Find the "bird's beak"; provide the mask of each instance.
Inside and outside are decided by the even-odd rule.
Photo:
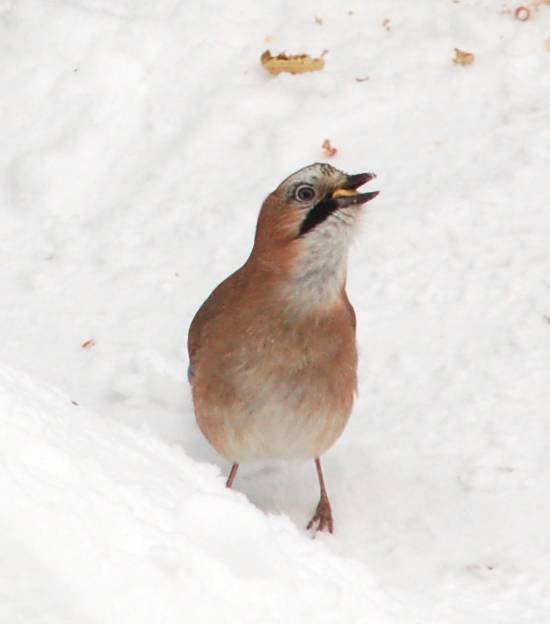
[[[379,194],[379,191],[360,193],[356,190],[364,184],[377,176],[373,173],[363,173],[361,174],[348,175],[344,183],[332,193],[331,198],[335,200],[339,208],[343,208],[349,206],[363,204],[371,200]]]

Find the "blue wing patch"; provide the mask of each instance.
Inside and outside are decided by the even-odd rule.
[[[191,384],[195,373],[194,368],[191,363],[189,363],[187,371],[188,382]]]

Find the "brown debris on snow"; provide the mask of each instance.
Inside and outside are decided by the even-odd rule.
[[[337,148],[333,147],[330,140],[328,138],[323,141],[322,145],[322,149],[323,149],[326,157],[334,157],[337,153],[338,152]]]
[[[276,75],[283,72],[295,74],[308,72],[319,71],[324,68],[325,62],[322,57],[314,58],[306,54],[294,55],[288,55],[283,52],[274,57],[268,49],[261,56],[261,63],[271,74]]]
[[[469,52],[458,49],[460,48],[455,48],[455,56],[453,59],[453,63],[461,65],[470,65],[475,61],[475,57],[474,53]]]
[[[531,13],[529,8],[525,6],[520,6],[515,9],[515,10],[514,14],[515,18],[521,21],[526,21],[531,18]]]

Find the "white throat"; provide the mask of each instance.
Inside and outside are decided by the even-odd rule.
[[[346,280],[348,250],[355,228],[353,227],[356,215],[348,214],[342,210],[338,215],[333,215],[324,222],[301,239],[301,249],[292,273],[284,287],[284,295],[292,305],[296,304],[300,309],[325,308],[331,307],[340,296]]]

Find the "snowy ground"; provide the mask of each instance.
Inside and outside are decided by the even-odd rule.
[[[515,4],[504,0],[303,2],[235,0],[230,3],[165,0],[1,0],[0,5],[0,302],[0,623],[231,622],[367,622],[371,624],[545,624],[550,618],[550,219],[550,5],[531,2],[531,20],[514,19]],[[326,137],[340,150],[332,164],[350,172],[377,171],[380,196],[373,202],[350,258],[349,292],[357,310],[361,361],[360,395],[349,428],[324,461],[337,532],[312,541],[303,528],[317,501],[317,488],[312,464],[244,467],[235,493],[223,490],[224,463],[208,446],[195,426],[186,379],[186,329],[198,305],[217,283],[248,256],[259,203],[288,173],[324,157],[320,145]],[[326,69],[312,75],[270,77],[258,63],[262,50],[326,53]],[[473,66],[452,64],[455,46],[477,54]]]

